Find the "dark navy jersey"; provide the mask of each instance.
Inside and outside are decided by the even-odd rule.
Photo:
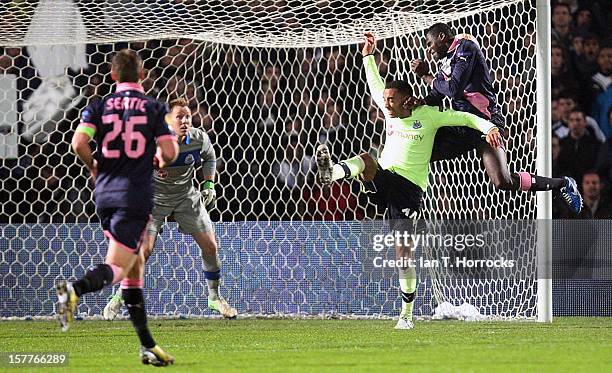
[[[461,34],[456,36],[448,51],[447,56],[439,62],[439,70],[435,76],[432,89],[425,99],[427,105],[438,106],[445,96],[451,98],[452,108],[458,111],[468,112],[489,120],[494,116],[499,116],[500,112],[496,100],[496,95],[493,86],[489,68],[484,56],[478,44],[473,37],[467,34]]]
[[[153,206],[153,158],[156,151],[156,139],[174,136],[164,120],[168,110],[167,105],[145,95],[141,85],[134,83],[119,83],[116,92],[99,101],[94,102],[83,110],[79,130],[90,135],[97,143],[97,152],[98,172],[95,189],[96,207],[101,208],[119,207],[138,210],[149,214]]]

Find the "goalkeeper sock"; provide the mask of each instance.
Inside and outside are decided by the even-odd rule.
[[[518,172],[520,190],[527,191],[543,191],[556,190],[566,186],[566,180],[562,178],[552,178],[544,177],[532,174],[525,172]]]
[[[100,264],[90,270],[88,270],[84,277],[78,280],[72,284],[76,294],[79,297],[84,294],[100,290],[106,286],[116,282],[115,279],[118,279],[121,273],[121,268],[114,265]]]
[[[209,292],[209,298],[215,300],[219,299],[219,290],[220,270],[214,271],[208,271],[204,270],[204,276],[206,280]]]
[[[140,340],[141,345],[147,348],[153,348],[156,344],[148,328],[146,313],[143,295],[142,288],[138,287],[133,287],[127,288],[124,286],[135,286],[122,283],[122,292],[124,300],[130,316],[131,321]],[[140,285],[142,286],[142,281],[140,281]]]
[[[206,280],[209,292],[209,297],[214,300],[219,299],[219,291],[220,269],[220,261],[218,255],[218,250],[214,249],[214,254],[207,253],[208,250],[202,250],[202,255],[204,270],[204,276]]]
[[[361,156],[358,156],[342,161],[337,164],[333,165],[332,172],[332,181],[334,181],[345,178],[351,178],[356,176],[362,173],[365,168],[365,164]]]
[[[413,267],[409,267],[407,268],[398,268],[399,272],[399,276],[400,290],[402,301],[402,310],[400,316],[407,319],[412,320],[413,312],[414,301],[416,293],[416,269]]]

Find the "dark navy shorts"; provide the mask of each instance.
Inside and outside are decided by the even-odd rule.
[[[480,131],[464,126],[457,127],[441,127],[437,132],[435,137],[433,149],[431,157],[431,161],[436,161],[448,159],[454,159],[475,149],[478,150],[480,147],[488,144]],[[497,126],[501,134],[505,139],[505,128],[504,118],[499,114],[495,114],[489,121]]]
[[[118,242],[128,250],[137,253],[141,242],[144,236],[146,228],[150,218],[150,214],[143,214],[141,211],[129,210],[125,208],[105,208],[97,210],[105,236]]]
[[[390,170],[378,169],[372,182],[364,183],[366,190],[372,194],[369,194],[370,200],[382,209],[387,209],[387,216],[389,220],[390,228],[397,231],[405,231],[413,233],[416,228],[416,221],[421,218],[421,212],[423,200],[423,192],[421,188],[409,180]]]

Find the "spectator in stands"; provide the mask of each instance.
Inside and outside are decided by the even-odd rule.
[[[592,79],[593,88],[596,94],[597,95],[607,90],[610,86],[612,82],[612,44],[606,44],[601,47],[597,59],[597,63],[599,68],[598,72],[593,75],[591,79]]]
[[[597,59],[599,52],[600,46],[598,37],[594,34],[590,33],[581,33],[574,36],[572,44],[572,49],[574,53],[573,57],[574,59],[574,65],[580,81],[586,83],[590,82],[591,77],[598,71],[599,67],[597,63]]]
[[[612,138],[612,122],[611,118],[612,106],[612,84],[603,92],[597,96],[592,106],[592,116],[598,121],[600,128],[607,138]]]
[[[567,175],[567,173],[562,167],[560,163],[559,158],[561,151],[561,147],[560,140],[557,136],[553,135],[551,139],[552,159],[552,177],[562,177],[563,175]]]
[[[594,165],[597,158],[600,145],[599,141],[587,130],[586,118],[583,112],[577,109],[570,111],[568,124],[569,128],[569,135],[565,138],[561,140],[561,151],[559,156],[559,160],[562,167],[567,170],[568,174],[572,177],[580,184],[584,173]]]
[[[581,219],[612,219],[612,204],[611,200],[602,194],[603,187],[597,172],[590,170],[583,175],[582,185],[584,206],[578,217]]]
[[[284,145],[284,159],[280,161],[276,161],[272,168],[273,173],[276,177],[279,185],[291,189],[298,188],[305,184],[306,178],[313,166],[313,161],[312,156],[304,155],[303,147],[297,134],[292,134],[289,136],[284,136],[281,144]]]
[[[591,9],[586,7],[580,7],[575,13],[575,23],[576,23],[575,27],[576,31],[587,32],[593,32],[595,28],[594,23],[593,15]]]
[[[351,191],[351,187],[349,183],[344,182],[342,183],[334,183],[328,187],[324,187],[317,184],[314,187],[308,203],[308,211],[314,211],[313,219],[318,220],[334,221],[341,220],[362,220],[365,215],[365,211],[359,206],[356,194]]]
[[[567,123],[569,123],[569,116],[572,111],[578,109],[578,105],[574,95],[566,91],[561,93],[558,100],[553,100],[553,123],[552,127],[555,135],[562,139],[566,138],[569,133],[569,129]],[[599,142],[603,142],[606,140],[606,136],[595,119],[589,116],[585,116],[587,124],[587,129],[591,135],[593,135]]]
[[[573,71],[570,65],[566,48],[558,44],[551,47],[551,67],[552,89],[552,97],[558,96],[561,92],[565,91],[578,92],[579,88]]]
[[[553,26],[551,34],[553,42],[568,47],[570,44],[570,39],[572,28],[572,22],[573,20],[571,12],[570,6],[564,3],[557,3],[554,7],[552,13],[552,20]]]
[[[597,161],[595,167],[600,176],[602,180],[607,186],[609,190],[610,194],[612,194],[612,137],[610,137],[600,148]],[[612,118],[612,107],[610,111],[610,115]]]

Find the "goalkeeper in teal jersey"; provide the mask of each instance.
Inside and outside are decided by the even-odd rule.
[[[449,110],[441,112],[438,107],[426,106],[422,100],[415,97],[409,83],[402,81],[392,81],[385,84],[379,74],[373,54],[375,46],[374,37],[367,33],[362,51],[366,76],[372,98],[385,114],[386,130],[386,141],[378,162],[366,153],[332,165],[329,149],[324,144],[319,146],[316,153],[319,181],[325,185],[340,179],[360,176],[362,180],[371,186],[371,197],[378,206],[387,210],[391,229],[402,232],[414,232],[414,223],[420,214],[423,196],[428,184],[429,163],[437,130],[444,126],[465,126],[476,129],[486,135],[487,142],[494,148],[500,147],[502,139],[498,129],[495,125],[473,114]],[[416,290],[416,271],[414,267],[399,268],[402,308],[396,329],[409,329],[413,327],[412,312]],[[398,260],[411,258],[412,247],[397,245],[396,256]]]
[[[208,286],[208,307],[228,318],[235,318],[238,312],[219,295],[219,284],[221,273],[215,232],[206,208],[212,205],[216,197],[213,181],[216,167],[216,157],[214,149],[208,136],[204,130],[192,127],[191,111],[186,100],[179,98],[170,102],[170,111],[166,119],[179,138],[179,154],[177,160],[165,168],[156,170],[154,176],[155,184],[153,213],[143,242],[145,261],[151,255],[158,234],[167,217],[173,215],[182,233],[191,235],[201,249],[204,268],[203,274]],[[106,320],[113,320],[120,311],[122,303],[121,293],[117,292],[105,307],[103,315]],[[194,186],[194,175],[198,179],[199,189]]]

